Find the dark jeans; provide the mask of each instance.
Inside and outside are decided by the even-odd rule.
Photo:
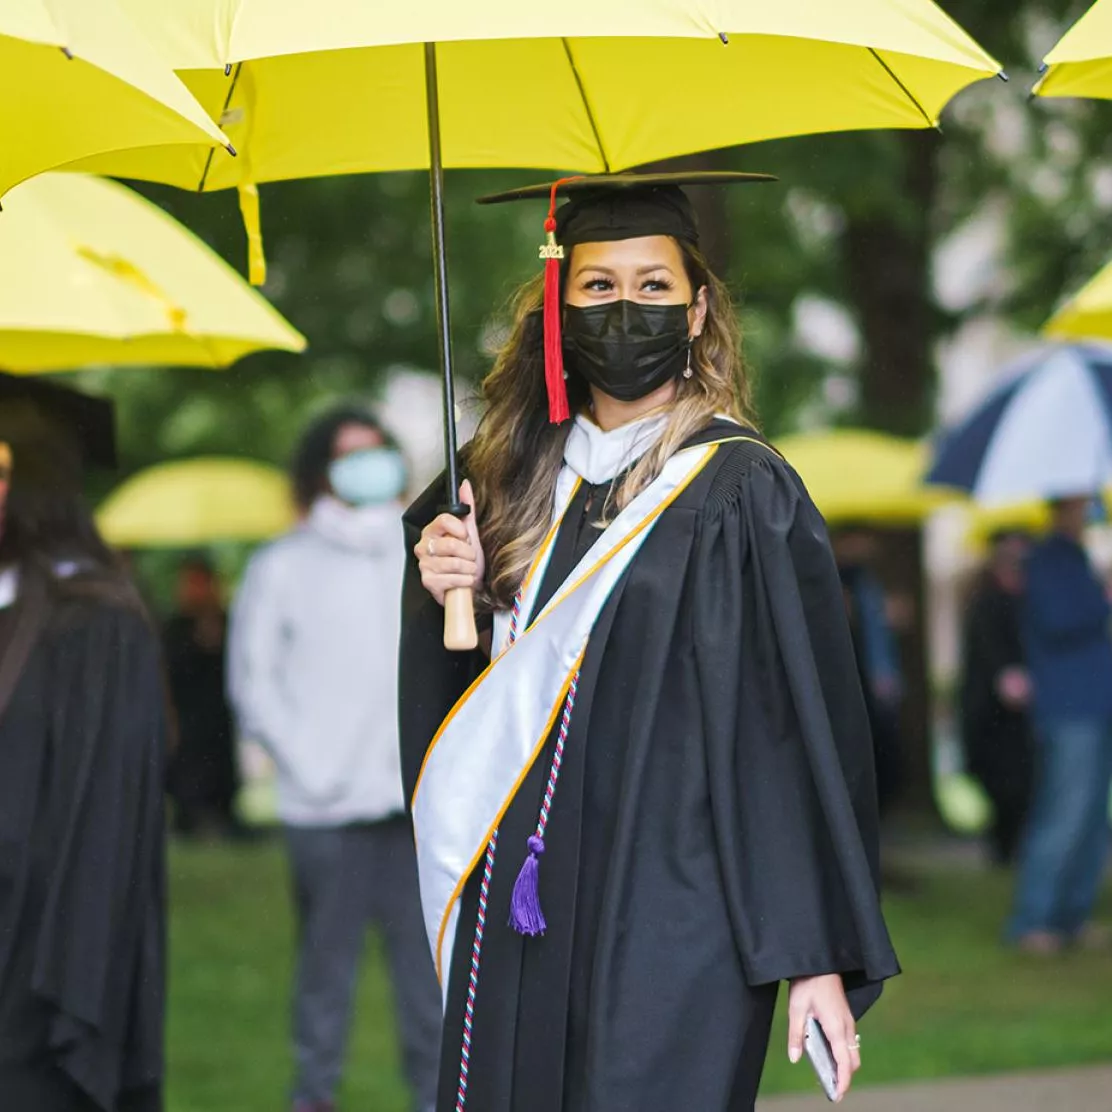
[[[407,819],[400,817],[381,822],[328,828],[287,826],[285,832],[291,861],[299,937],[294,1006],[294,1037],[296,1057],[295,1101],[316,1102],[332,1100],[340,1079],[359,965],[368,927],[375,923],[382,933],[391,972],[404,1067],[418,1110],[433,1110],[435,1103],[442,1017],[441,1002],[421,914],[412,829]]]
[[[1011,935],[1016,938],[1033,931],[1050,931],[1069,937],[1077,934],[1090,917],[1103,878],[1109,843],[1108,805],[1112,773],[1112,719],[1049,719],[1038,724],[1035,798],[1023,844]]]

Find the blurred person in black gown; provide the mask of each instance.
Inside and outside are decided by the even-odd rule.
[[[179,566],[177,585],[177,610],[164,625],[163,640],[172,701],[176,717],[176,745],[169,768],[168,789],[174,804],[174,829],[182,835],[234,836],[243,833],[233,810],[239,783],[232,717],[226,694],[225,644],[226,616],[216,572],[206,558],[193,554]]]
[[[162,1107],[164,976],[164,864],[163,787],[166,714],[158,641],[137,594],[102,541],[81,497],[82,466],[113,463],[112,411],[107,404],[52,386],[0,375],[0,1108],[7,1112],[158,1112]]]
[[[990,559],[976,582],[966,613],[963,632],[963,670],[960,698],[962,740],[969,772],[981,782],[995,810],[989,839],[994,862],[1001,865],[1011,864],[1016,855],[1031,802],[1034,772],[1034,743],[1029,714],[1031,685],[1025,666],[1020,622],[1024,582],[1024,563],[1029,547],[1028,537],[1010,531],[993,537]]]

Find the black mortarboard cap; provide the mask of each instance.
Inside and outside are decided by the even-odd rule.
[[[554,211],[556,243],[564,247],[590,242],[607,242],[653,235],[668,235],[692,245],[698,245],[698,229],[693,208],[682,187],[693,185],[728,185],[775,182],[772,175],[736,172],[649,173],[624,173],[567,178],[554,183],[529,186],[482,197],[478,204],[495,204],[523,200],[566,198],[566,203]]]
[[[559,424],[570,416],[563,371],[560,313],[559,270],[565,249],[582,243],[609,242],[664,234],[692,246],[698,246],[698,227],[693,208],[682,187],[694,185],[725,185],[775,182],[776,177],[765,174],[708,171],[645,174],[625,173],[571,177],[544,184],[524,187],[478,198],[480,205],[548,198],[549,205],[545,228],[547,240],[539,252],[545,263],[544,324],[545,372],[551,422]],[[566,203],[557,209],[557,199],[566,198]]]
[[[114,408],[111,400],[86,394],[41,378],[0,373],[0,441],[17,442],[32,431],[35,426],[45,427],[69,440],[86,466],[111,468],[116,465]]]

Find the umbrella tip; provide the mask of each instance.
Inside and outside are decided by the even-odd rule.
[[[66,59],[72,61],[74,56],[70,49],[65,46],[61,46],[60,49]]]
[[[718,37],[724,45],[729,45],[729,38],[727,33],[723,31],[718,33]]]
[[[226,148],[229,153],[233,157],[238,157],[238,153],[235,147],[230,143],[226,144]]]
[[[232,63],[227,63],[224,68],[224,73],[225,77],[230,77],[232,70]]]
[[[1002,70],[997,75],[1000,80],[1005,83],[1010,83],[1010,77],[1006,71]]]

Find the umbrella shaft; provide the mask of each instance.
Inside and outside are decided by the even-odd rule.
[[[436,48],[432,42],[425,44],[425,64],[430,170],[431,229],[434,264],[440,365],[442,374],[448,509],[462,517],[468,511],[460,505],[453,374],[449,306],[444,205],[444,179],[441,147]]]

